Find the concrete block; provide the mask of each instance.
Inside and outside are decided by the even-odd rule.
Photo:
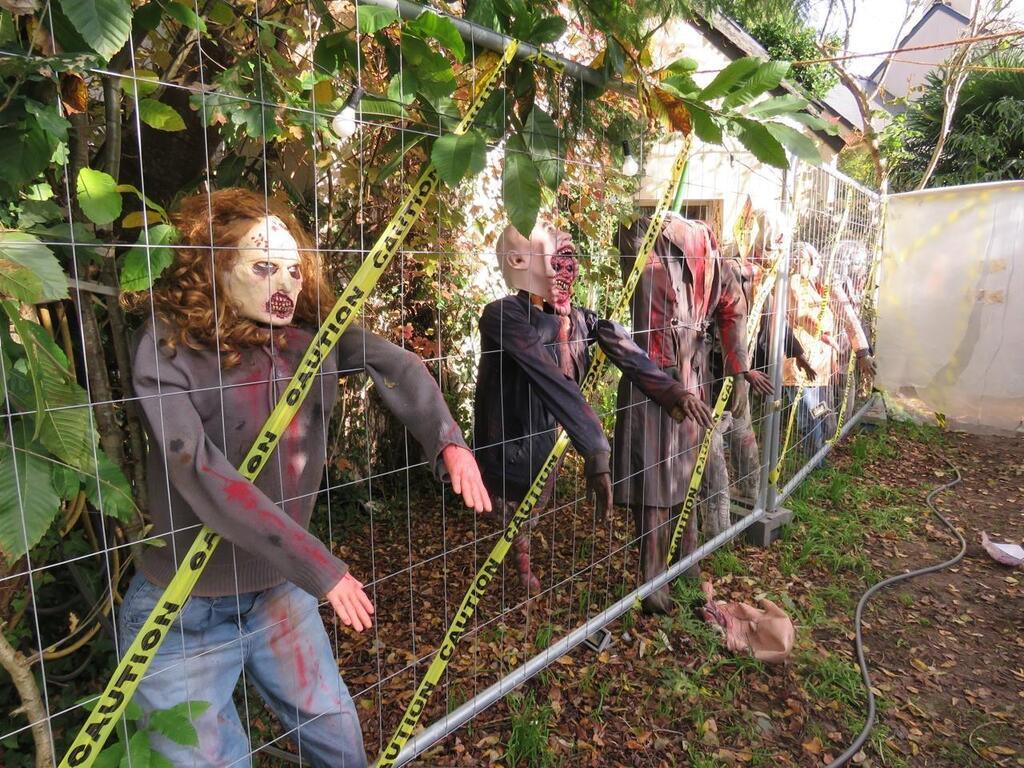
[[[792,511],[784,507],[780,507],[768,513],[744,531],[744,540],[748,543],[765,548],[778,538],[783,527],[791,522],[793,515]],[[732,515],[735,521],[750,514],[750,510],[735,504],[732,509]]]
[[[876,428],[883,426],[887,423],[887,413],[885,404],[883,398],[879,396],[875,398],[872,404],[865,413],[860,423],[865,426]]]

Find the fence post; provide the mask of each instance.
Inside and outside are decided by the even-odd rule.
[[[764,490],[764,508],[767,514],[776,512],[778,493],[777,482],[770,482],[771,470],[779,460],[781,428],[781,417],[785,401],[783,389],[784,335],[787,304],[787,293],[793,237],[791,231],[785,241],[785,245],[776,274],[771,332],[769,338],[770,345],[768,366],[776,399],[771,405],[765,431],[765,464],[762,469],[762,480],[761,485]],[[783,175],[782,212],[790,229],[795,228],[796,187],[799,170],[799,160],[794,158],[788,171]]]

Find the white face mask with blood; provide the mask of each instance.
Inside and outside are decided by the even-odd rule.
[[[260,323],[275,326],[285,326],[291,323],[302,284],[298,245],[279,218],[272,216],[256,220],[238,241],[238,257],[231,268],[222,274],[222,284],[227,296],[242,316]]]
[[[526,291],[545,300],[557,315],[568,315],[571,307],[572,289],[579,272],[579,267],[574,246],[570,235],[544,222],[538,222],[529,239],[525,238],[511,225],[504,230],[498,241],[496,251],[504,279],[510,287]]]

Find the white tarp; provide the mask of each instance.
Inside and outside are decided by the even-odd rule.
[[[878,308],[877,357],[880,371],[875,384],[885,391],[891,405],[923,414],[943,414],[949,427],[978,431],[1024,431],[1024,255],[1024,182],[1017,181],[963,186],[894,195],[888,201]]]

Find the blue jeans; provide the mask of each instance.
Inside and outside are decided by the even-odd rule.
[[[190,597],[171,629],[133,699],[146,714],[190,700],[209,702],[209,708],[192,722],[198,733],[198,746],[185,746],[152,732],[152,746],[177,766],[250,766],[253,746],[232,700],[242,669],[299,747],[301,758],[314,765],[336,768],[365,768],[367,762],[356,708],[341,677],[315,598],[287,582],[271,589],[216,598]],[[164,592],[137,572],[130,585],[118,616],[120,650],[123,654]]]
[[[798,439],[804,443],[804,448],[808,457],[812,456],[823,447],[827,438],[826,433],[826,415],[814,417],[813,413],[820,403],[824,402],[826,396],[827,388],[823,386],[806,386],[801,400],[797,405],[796,427]],[[792,402],[796,395],[797,387],[786,387],[788,400]]]

